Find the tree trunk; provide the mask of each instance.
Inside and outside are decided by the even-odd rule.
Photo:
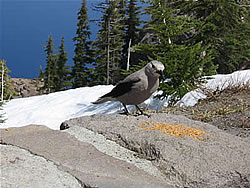
[[[5,60],[0,61],[2,62],[2,72],[1,85],[1,102],[3,102],[4,94],[4,74],[5,70],[4,72],[5,67],[4,64],[5,64]]]
[[[130,65],[130,49],[131,43],[131,39],[129,40],[128,53],[127,65],[126,69],[128,72]]]
[[[109,50],[110,46],[110,42],[109,44],[110,39],[110,35],[109,37],[110,31],[110,22],[108,19],[108,34],[107,41],[108,39],[107,50],[107,74],[106,72],[107,76],[106,81],[106,85],[109,85],[110,75],[110,48]]]

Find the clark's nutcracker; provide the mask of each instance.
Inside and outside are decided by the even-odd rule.
[[[126,107],[126,105],[135,105],[136,108],[143,114],[142,110],[138,107],[138,104],[140,104],[150,97],[158,88],[159,86],[159,79],[162,75],[163,77],[164,66],[161,62],[154,60],[147,64],[146,66],[139,70],[133,73],[128,76],[111,90],[112,91],[100,97],[97,101],[93,102],[93,104],[100,104],[109,101],[120,101],[123,105],[125,109],[126,114],[128,115],[129,113]]]

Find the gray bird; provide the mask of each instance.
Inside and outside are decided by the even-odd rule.
[[[137,106],[140,104],[150,97],[158,88],[159,86],[159,79],[162,75],[163,77],[164,66],[161,62],[154,60],[141,69],[133,73],[128,76],[122,81],[117,84],[110,92],[100,97],[97,101],[93,102],[93,104],[100,104],[109,101],[120,101],[123,105],[125,109],[126,114],[128,115],[129,113],[126,107],[126,105],[135,105],[136,109],[140,111],[141,114],[144,114],[140,108]]]

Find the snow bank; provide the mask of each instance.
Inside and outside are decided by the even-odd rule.
[[[107,102],[103,104],[95,105],[91,103],[104,94],[112,90],[113,86],[109,85],[107,86],[99,86],[78,88],[65,91],[52,93],[47,95],[37,96],[26,98],[14,99],[6,103],[3,108],[5,114],[6,122],[0,125],[0,128],[17,127],[24,126],[30,124],[36,124],[45,125],[52,129],[59,129],[61,122],[73,118],[87,115],[100,114],[107,114],[120,112],[123,108],[119,102]],[[219,88],[222,89],[227,86],[227,84],[245,83],[250,80],[250,70],[243,71],[238,71],[228,75],[214,75],[207,83],[205,87],[213,89]],[[179,102],[179,105],[191,106],[195,105],[200,98],[204,98],[207,97],[198,90],[196,90],[186,94]],[[143,106],[153,110],[160,110],[169,103],[167,99],[162,101],[153,98],[153,96],[144,102]],[[129,109],[134,109],[134,107],[130,105]]]
[[[250,70],[243,70],[241,71],[237,71],[231,74],[219,74],[209,77],[208,78],[207,82],[204,86],[204,88],[210,89],[213,91],[218,90],[222,90],[228,87],[228,86],[232,86],[236,85],[237,86],[243,84],[250,84]],[[177,105],[184,106],[194,106],[198,101],[200,99],[206,98],[206,96],[200,89],[196,89],[196,90],[190,92],[185,95],[184,96],[177,104]]]

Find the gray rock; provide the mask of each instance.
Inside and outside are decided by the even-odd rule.
[[[70,134],[75,136],[80,141],[88,143],[92,145],[98,150],[101,152],[120,160],[122,160],[129,163],[134,165],[140,169],[141,169],[151,175],[164,182],[167,181],[164,175],[148,160],[140,158],[139,158],[137,153],[129,150],[121,146],[110,140],[107,140],[104,136],[79,126],[75,126],[68,129],[65,131]]]
[[[154,114],[149,118],[142,116],[137,117],[114,114],[112,115],[98,115],[82,117],[66,121],[65,125],[70,126],[69,130],[75,126],[83,127],[102,135],[107,138],[130,150],[135,152],[142,158],[150,160],[165,176],[168,182],[178,187],[198,188],[202,187],[211,188],[219,187],[223,188],[230,187],[250,187],[250,153],[249,140],[237,137],[226,133],[212,125],[207,124],[200,122],[191,120],[182,116],[169,115],[163,114]],[[147,121],[151,121],[160,123],[179,124],[201,129],[207,133],[204,141],[196,140],[188,136],[182,137],[176,137],[164,134],[157,130],[143,130],[139,126]]]
[[[15,146],[7,145],[0,145],[1,155],[1,164],[0,179],[2,188],[11,188],[15,187],[22,188],[35,188],[33,187],[40,188],[69,188],[71,187],[78,188],[82,187],[78,180],[74,177],[68,173],[58,169],[56,165],[44,158],[33,154],[26,150],[19,148]]]
[[[43,94],[45,92],[40,91],[40,88],[42,88],[44,84],[40,79],[33,79],[15,78],[10,78],[11,82],[11,89],[13,89],[16,93],[16,95],[12,97],[14,98],[27,97],[39,95]]]
[[[133,165],[117,159],[100,152],[93,146],[87,143],[79,141],[73,136],[65,132],[52,130],[44,126],[31,125],[19,128],[1,129],[0,132],[1,137],[0,142],[1,144],[17,146],[18,147],[29,151],[34,155],[47,159],[55,164],[59,170],[66,172],[77,179],[81,183],[82,187],[121,188],[135,188],[139,187],[148,188],[168,188],[172,187],[165,183],[160,181],[154,177],[137,168]],[[41,187],[45,182],[49,184],[50,183],[53,188],[53,182],[47,182],[46,178],[33,187]],[[30,163],[29,168],[35,169],[36,167],[35,163]],[[33,175],[31,170],[26,176],[32,179]],[[12,181],[8,177],[6,181]],[[20,183],[23,187],[25,187],[25,184]],[[21,173],[23,169],[19,169]],[[18,154],[22,156],[22,153]],[[73,185],[68,187],[74,187]]]

